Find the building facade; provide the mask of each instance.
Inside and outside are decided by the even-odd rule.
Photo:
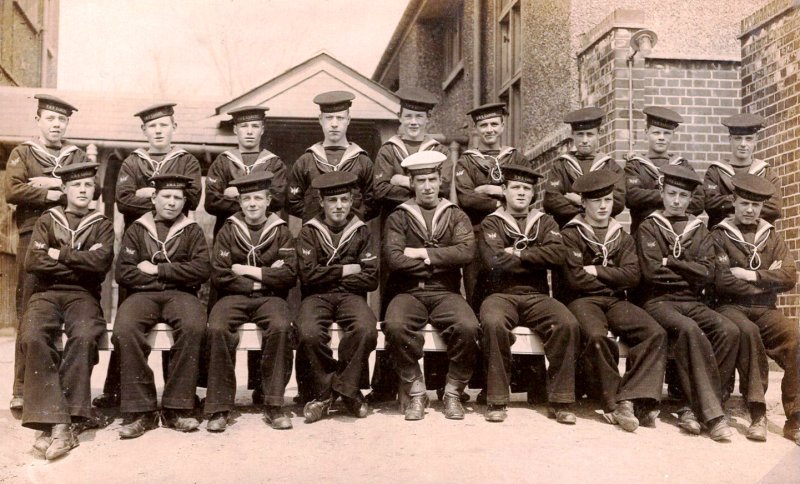
[[[56,88],[57,78],[59,19],[59,0],[0,0],[0,86],[23,86]]]
[[[433,112],[433,123],[449,140],[468,145],[471,135],[466,111],[485,102],[503,101],[510,107],[504,142],[524,151],[543,174],[548,172],[555,157],[572,149],[569,128],[561,122],[565,113],[580,107],[597,106],[606,111],[600,148],[623,165],[631,152],[646,150],[645,125],[641,109],[651,104],[676,109],[686,121],[676,133],[672,149],[692,161],[701,173],[729,151],[727,131],[720,123],[721,118],[744,111],[766,115],[768,124],[757,147],[756,157],[769,162],[781,175],[784,199],[783,219],[777,223],[796,259],[800,259],[800,177],[800,163],[794,154],[798,136],[797,40],[800,30],[800,14],[793,0],[703,0],[664,0],[655,4],[641,0],[411,0],[372,78],[390,89],[417,85],[439,94],[441,102]],[[644,29],[655,32],[653,50],[632,55],[631,36]],[[800,301],[796,291],[779,299],[788,316],[797,317]],[[619,219],[627,221],[627,210]]]

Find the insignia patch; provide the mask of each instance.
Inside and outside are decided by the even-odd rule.
[[[463,236],[472,232],[472,231],[471,227],[466,227],[462,224],[459,223],[455,228],[455,235],[458,236]]]
[[[221,250],[220,249],[219,255],[222,257],[229,257],[230,253],[229,251]]]
[[[15,166],[20,163],[20,158],[12,158],[8,163],[9,166]]]
[[[290,191],[291,194],[295,195],[299,194],[299,187],[290,187],[289,191]]]
[[[365,254],[365,258],[369,258],[373,256],[372,255],[370,252],[368,252]]]
[[[207,177],[207,181],[211,183],[215,184],[219,181],[216,179],[211,177]]]
[[[309,249],[302,249],[302,251],[303,255],[308,256],[312,255],[311,254],[311,250]]]
[[[559,180],[552,180],[554,181],[550,181],[549,184],[554,187],[561,185]]]
[[[123,175],[119,178],[119,182],[122,183],[126,182],[129,178],[129,176],[127,175]]]
[[[490,239],[496,239],[497,237],[497,233],[493,232],[487,232],[487,237]]]
[[[129,255],[133,255],[137,252],[135,250],[128,247],[124,247],[125,253]]]
[[[727,263],[729,260],[728,256],[725,254],[719,256],[718,259],[720,263]]]
[[[37,249],[45,249],[46,247],[47,246],[43,243],[38,241],[34,241],[34,244]]]
[[[707,187],[708,189],[713,190],[717,189],[719,187],[715,184],[708,184]]]
[[[581,258],[582,256],[581,252],[577,251],[573,251],[572,254],[577,258]]]
[[[646,243],[647,247],[651,248],[655,248],[656,247],[656,243],[655,241],[651,241]]]
[[[462,176],[465,172],[465,170],[461,169],[463,170],[460,170],[456,172],[456,176]]]
[[[382,178],[383,177],[383,173],[379,173],[375,175],[376,176],[373,178],[377,180]]]
[[[640,183],[640,181],[638,178],[634,177],[628,179],[628,183],[632,185],[636,185]]]

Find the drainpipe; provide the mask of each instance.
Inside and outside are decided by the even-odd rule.
[[[481,0],[473,0],[473,77],[472,89],[473,91],[473,104],[475,108],[481,105],[481,86],[482,82],[481,67],[482,45],[481,40]]]

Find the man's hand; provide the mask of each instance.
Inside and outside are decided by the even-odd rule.
[[[52,248],[48,248],[47,252],[49,257],[53,259],[54,260],[58,260],[60,255],[60,250],[58,249]]]
[[[578,194],[573,192],[569,192],[564,195],[566,199],[576,206],[580,206],[581,204],[581,196]]]
[[[743,268],[736,267],[731,268],[731,272],[736,278],[750,282],[756,282],[757,278],[757,275],[755,271],[747,270]]]
[[[400,174],[396,174],[391,177],[390,182],[391,185],[398,186],[410,189],[410,177]]]
[[[583,270],[587,273],[595,277],[598,275],[596,266],[592,265],[587,265],[589,266],[583,266]]]
[[[51,177],[43,176],[30,178],[27,184],[35,188],[45,188],[49,189],[54,188],[58,188],[62,185],[62,181],[60,179]]]
[[[517,249],[513,247],[507,247],[503,249],[504,251],[505,252],[516,257],[521,258],[521,250]]]
[[[478,193],[487,195],[492,196],[502,196],[502,187],[497,185],[481,185],[475,188],[475,192]]]
[[[404,250],[404,256],[414,259],[423,259],[421,260],[428,259],[427,249],[423,248],[412,248],[406,247]]]
[[[90,247],[89,250],[90,251],[94,251],[98,250],[103,247],[102,243],[96,243]]]
[[[152,196],[155,192],[155,188],[153,187],[144,187],[136,190],[135,195],[136,197],[145,198],[151,198]]]
[[[247,277],[259,281],[261,278],[261,269],[258,267],[250,266],[242,264],[233,264],[230,269],[237,275]]]
[[[63,194],[61,191],[57,190],[48,189],[46,193],[46,199],[49,201],[57,201],[61,198]]]
[[[768,270],[774,270],[781,269],[782,267],[782,260],[776,260],[774,261],[773,261]]]
[[[284,266],[285,265],[285,261],[281,259],[280,259],[276,261],[269,267],[274,268],[280,268]]]
[[[343,267],[342,271],[342,276],[345,277],[351,275],[359,274],[361,271],[361,265],[359,264],[346,264],[341,267]]]
[[[150,275],[158,275],[158,266],[154,264],[149,261],[141,261],[137,266],[138,269],[144,273]]]
[[[233,186],[229,186],[224,190],[223,195],[223,196],[227,198],[234,199],[238,197],[239,193],[237,187]]]

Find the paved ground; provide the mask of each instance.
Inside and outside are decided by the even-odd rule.
[[[405,422],[392,405],[379,408],[366,419],[358,420],[342,415],[307,426],[295,408],[294,430],[279,432],[265,427],[256,408],[245,407],[250,395],[242,386],[237,396],[243,406],[235,423],[223,434],[211,434],[203,430],[189,435],[159,428],[134,441],[119,441],[116,432],[121,420],[102,430],[83,433],[80,446],[62,460],[50,463],[34,458],[30,451],[34,432],[21,427],[8,410],[0,410],[0,481],[9,482],[226,482],[460,482],[683,482],[800,482],[800,448],[780,437],[784,418],[779,402],[780,373],[771,373],[769,400],[770,435],[767,443],[752,443],[743,438],[747,423],[740,398],[735,397],[727,404],[736,432],[732,443],[718,444],[707,438],[682,435],[668,411],[662,413],[657,429],[639,429],[632,435],[603,422],[590,402],[580,406],[575,427],[562,426],[547,418],[544,406],[528,407],[519,394],[504,424],[489,424],[482,419],[483,406],[469,404],[467,418],[461,422],[445,420],[437,401],[422,422]],[[0,407],[10,399],[13,339],[0,336]],[[103,352],[93,377],[94,394],[100,393],[108,355]],[[153,368],[158,368],[157,356],[153,355]],[[287,398],[297,390],[292,383]]]

